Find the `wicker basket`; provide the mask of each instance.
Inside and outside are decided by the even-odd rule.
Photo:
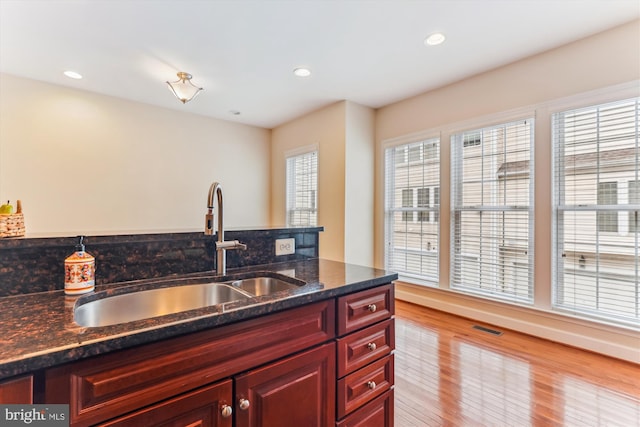
[[[23,213],[18,213],[14,214],[0,214],[0,238],[25,236],[25,228],[24,217]]]

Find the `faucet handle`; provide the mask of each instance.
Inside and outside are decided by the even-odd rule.
[[[239,249],[246,250],[247,248],[246,244],[241,243],[237,239],[232,241],[215,242],[216,248],[216,250],[225,249]]]

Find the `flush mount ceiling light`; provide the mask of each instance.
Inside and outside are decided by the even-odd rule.
[[[194,85],[191,81],[192,75],[188,73],[184,72],[178,72],[177,75],[180,80],[173,82],[166,82],[174,95],[184,104],[190,101],[196,97],[196,96],[204,89]]]
[[[424,40],[425,45],[432,46],[438,45],[444,42],[445,38],[444,34],[440,33],[433,33]]]
[[[63,74],[67,77],[74,79],[82,79],[83,77],[82,75],[76,72],[71,70],[68,70],[63,72]]]
[[[307,68],[301,67],[297,68],[296,67],[293,71],[294,75],[298,76],[299,77],[307,77],[311,75],[311,71]]]

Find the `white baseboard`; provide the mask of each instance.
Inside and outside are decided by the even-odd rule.
[[[511,307],[506,304],[496,303],[454,293],[401,283],[396,283],[395,298],[402,300],[501,327],[602,354],[634,363],[640,364],[640,334],[634,331],[622,330],[606,325],[601,325],[579,319],[567,318],[559,314],[520,307]]]

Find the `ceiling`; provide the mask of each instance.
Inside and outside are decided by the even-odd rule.
[[[374,109],[596,33],[640,17],[639,0],[297,0],[0,0],[0,72],[67,86],[158,106],[267,128],[271,128],[338,100],[350,100]],[[191,72],[194,83],[206,89],[197,98],[183,106],[168,90],[164,81],[177,79],[176,71]],[[444,44],[426,47],[423,39],[436,31],[447,35]],[[302,66],[313,70],[310,78],[294,77],[292,69]],[[71,80],[61,73],[69,68],[85,76],[80,80]]]

